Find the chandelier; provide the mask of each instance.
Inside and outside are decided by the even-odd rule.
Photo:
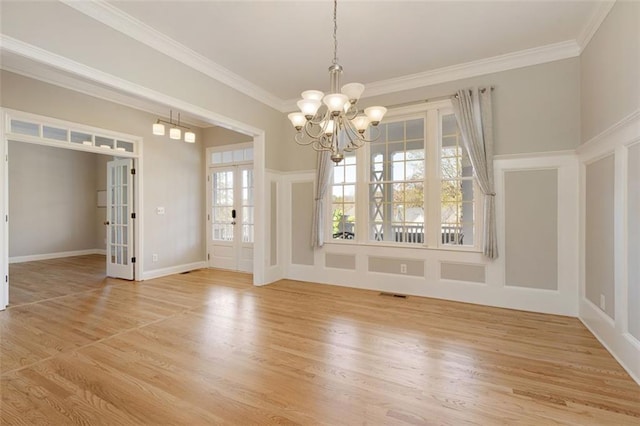
[[[157,119],[157,122],[152,125],[152,132],[154,135],[158,135],[162,136],[165,135],[165,125],[163,124],[168,124],[170,126],[169,133],[169,139],[180,140],[182,136],[182,130],[180,129],[185,129],[184,136],[185,142],[191,143],[195,143],[196,137],[195,133],[188,127],[180,124],[180,113],[178,113],[178,118],[176,122],[173,121],[172,114],[172,110],[170,110],[170,120],[166,121],[161,119]]]
[[[357,103],[365,88],[363,84],[357,83],[346,84],[339,89],[341,75],[344,69],[337,63],[337,0],[334,0],[333,19],[334,26],[333,31],[334,49],[333,64],[329,67],[330,85],[330,93],[326,95],[322,92],[317,90],[308,90],[301,93],[302,99],[297,102],[300,112],[289,113],[288,117],[296,130],[295,140],[300,145],[310,145],[317,151],[330,151],[332,160],[336,163],[341,162],[344,157],[344,152],[351,152],[363,146],[365,142],[370,142],[379,136],[379,130],[374,137],[368,139],[365,133],[370,126],[376,127],[382,119],[387,109],[381,106],[368,107],[362,112],[357,108]]]

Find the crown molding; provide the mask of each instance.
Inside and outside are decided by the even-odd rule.
[[[166,117],[167,107],[144,99],[134,95],[124,93],[119,90],[104,87],[95,83],[89,82],[74,76],[64,74],[50,68],[45,71],[27,69],[21,66],[9,65],[5,62],[0,65],[0,69],[46,83],[106,101],[114,103],[161,117]],[[192,117],[182,118],[181,123],[204,129],[215,125]]]
[[[528,49],[474,61],[366,84],[365,98],[423,87],[555,61],[579,56],[581,52],[596,31],[615,3],[615,0],[598,3],[589,21],[577,39]],[[83,1],[59,0],[70,7],[200,72],[262,103],[282,112],[296,111],[296,99],[283,100],[264,89],[254,84],[129,15],[104,0]]]
[[[281,99],[260,87],[244,79],[231,71],[147,25],[103,0],[84,1],[70,0],[59,0],[64,4],[162,53],[238,91],[275,109],[281,110],[283,103]]]
[[[365,84],[366,88],[363,98],[365,98],[419,88],[483,75],[515,69],[579,56],[580,52],[579,45],[573,40],[567,41],[529,49],[519,51],[465,63],[436,69],[428,71]],[[296,100],[286,100],[284,106],[284,111],[292,111],[296,109]]]
[[[610,1],[605,1],[597,3],[591,16],[576,39],[577,42],[580,47],[580,53],[584,50],[603,22],[606,18],[616,2],[616,0],[612,0]]]
[[[575,41],[571,40],[563,42],[542,46],[456,65],[446,67],[386,80],[379,81],[367,84],[366,96],[369,97],[454,81],[514,69],[575,57],[579,56],[579,47]]]
[[[198,117],[206,117],[208,122],[242,133],[250,135],[262,135],[263,130],[205,109],[190,103],[151,89],[72,60],[65,57],[0,33],[0,51],[4,51],[33,60],[60,70],[71,73],[83,78],[151,101],[163,105],[175,108]]]
[[[626,116],[603,131],[585,142],[575,150],[583,162],[588,162],[614,152],[617,146],[626,145],[631,145],[640,141],[640,109],[637,109]]]

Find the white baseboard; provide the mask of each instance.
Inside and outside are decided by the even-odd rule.
[[[19,263],[53,259],[70,257],[88,255],[97,254],[106,255],[106,250],[102,249],[88,249],[82,250],[61,252],[41,254],[9,257],[9,263]]]
[[[192,263],[180,265],[148,271],[143,272],[142,280],[147,280],[181,273],[195,270],[200,269],[207,268],[208,266],[206,261],[201,261]]]
[[[604,347],[618,362],[626,371],[631,377],[635,381],[640,385],[640,345],[634,344],[631,339],[615,328],[614,324],[610,320],[599,313],[597,307],[588,301],[582,300],[580,304],[580,310],[579,319]]]
[[[253,283],[258,286],[271,284],[284,278],[282,267],[278,265],[274,266],[266,267],[265,275],[265,279],[263,283]]]

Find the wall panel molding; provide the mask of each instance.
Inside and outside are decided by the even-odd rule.
[[[565,224],[558,230],[558,290],[504,286],[504,255],[494,261],[488,260],[479,252],[368,244],[345,242],[327,242],[322,249],[315,250],[314,265],[291,265],[291,247],[286,247],[284,278],[426,297],[431,297],[515,309],[574,316],[578,314],[578,225],[576,219],[578,212],[578,161],[574,152],[561,151],[556,153],[535,153],[495,160],[496,188],[502,188],[504,171],[509,170],[557,170],[558,222]],[[314,171],[281,174],[283,185],[283,211],[288,217],[283,218],[285,225],[290,228],[292,211],[291,198],[291,185],[296,182],[314,182]],[[442,279],[441,274],[441,263],[478,267],[484,270],[484,283],[460,280]],[[327,268],[326,255],[334,259],[342,255],[355,259],[355,269]],[[417,261],[424,264],[424,276],[410,276],[399,271],[403,259],[407,264]],[[369,261],[371,257],[390,259],[395,271],[369,271]],[[499,235],[504,233],[503,194],[498,193],[497,200]],[[286,241],[291,241],[290,229],[282,230],[290,235],[281,235]],[[446,271],[454,275],[464,277],[466,272]],[[504,238],[499,247],[504,254]]]
[[[627,116],[580,147],[577,151],[580,161],[580,209],[579,213],[580,237],[579,318],[585,325],[640,385],[640,346],[636,338],[628,332],[633,313],[630,308],[629,289],[633,286],[640,286],[640,282],[630,282],[629,268],[631,261],[629,257],[629,240],[639,237],[629,235],[629,215],[627,210],[629,201],[628,185],[629,173],[629,149],[640,141],[640,109]],[[613,295],[615,303],[615,313],[612,319],[594,303],[586,298],[587,266],[586,252],[587,216],[587,196],[590,190],[587,179],[587,168],[609,156],[613,156],[613,212],[612,216],[613,226],[613,289],[608,289]]]

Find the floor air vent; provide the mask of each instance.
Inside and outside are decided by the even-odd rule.
[[[384,292],[382,292],[378,295],[388,297],[407,299],[407,295]]]

